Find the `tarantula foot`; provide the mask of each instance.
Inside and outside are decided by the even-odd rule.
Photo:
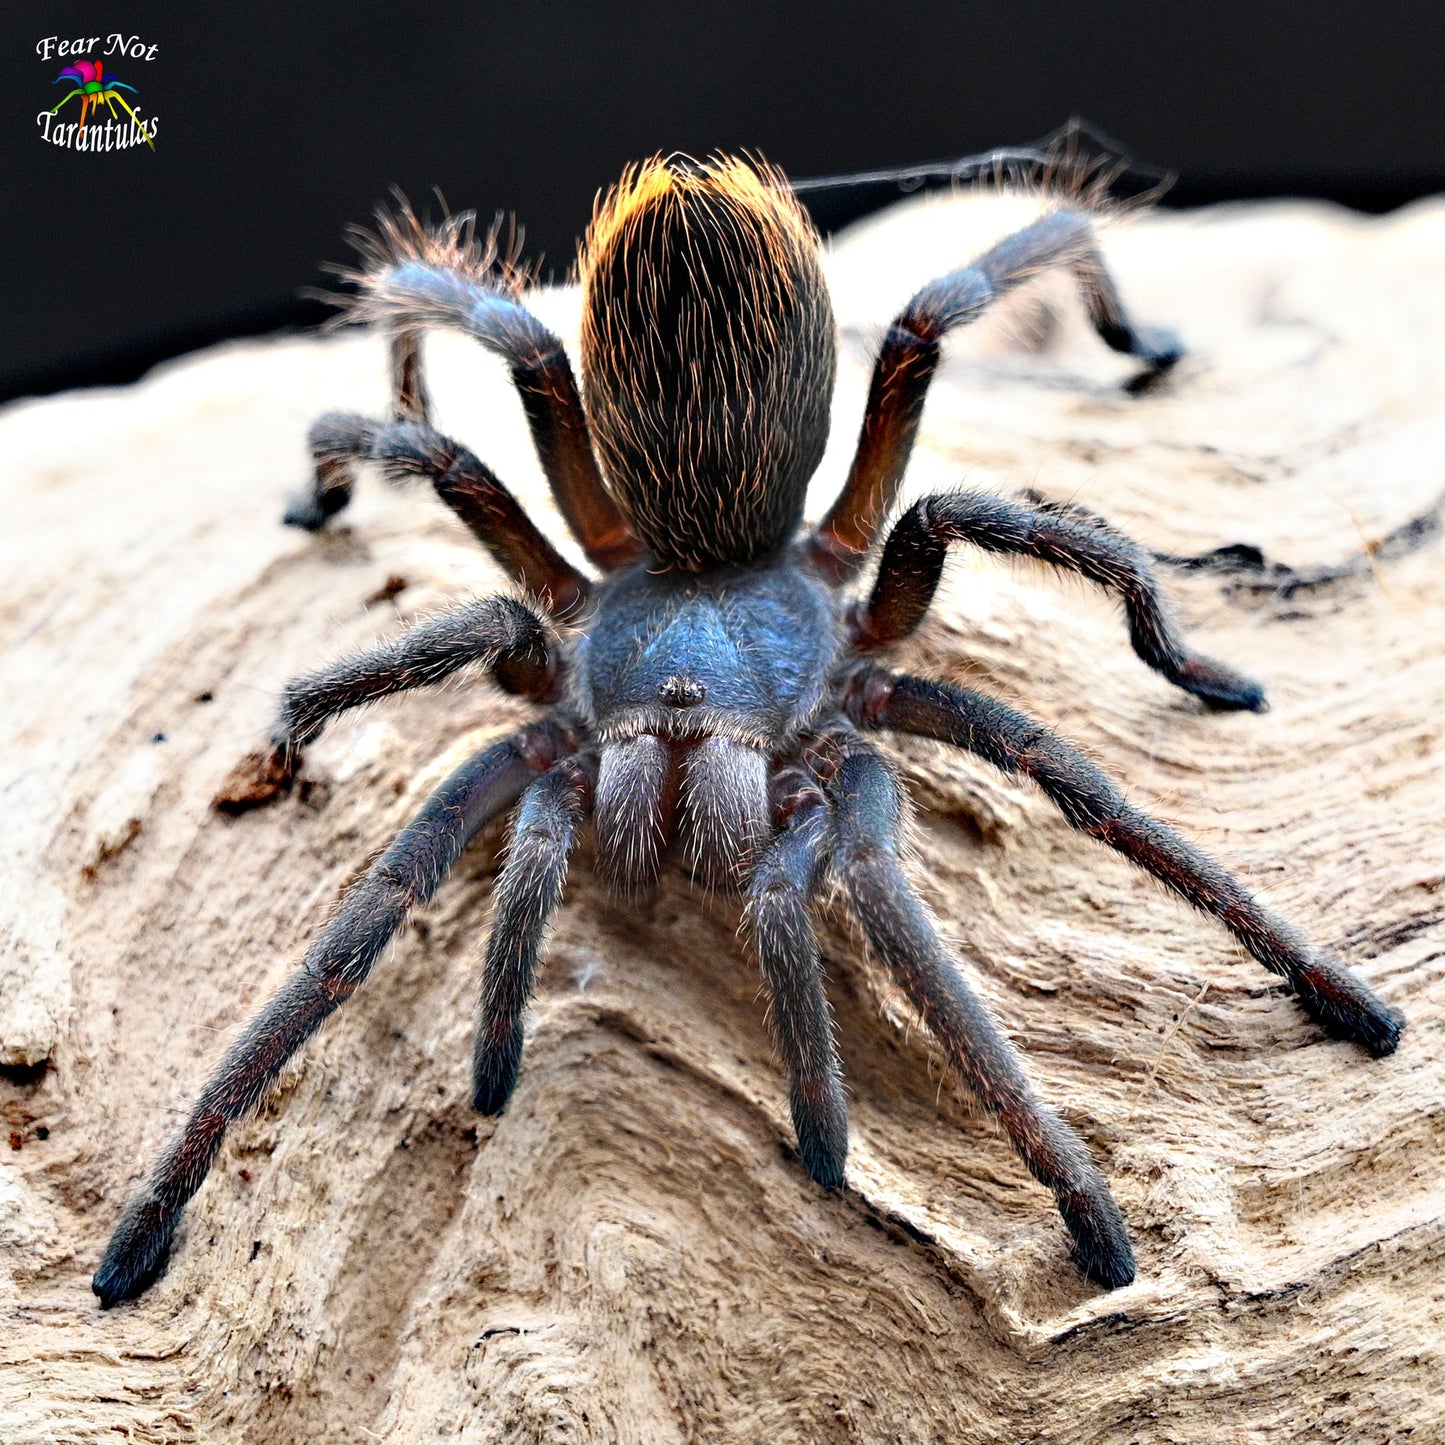
[[[1059,1190],[1055,1196],[1058,1210],[1074,1241],[1072,1257],[1089,1279],[1107,1289],[1115,1289],[1133,1283],[1137,1266],[1123,1215],[1101,1178],[1096,1191]]]
[[[1186,661],[1179,671],[1178,684],[1199,698],[1211,709],[1222,711],[1242,710],[1257,713],[1268,712],[1268,705],[1263,686],[1211,660],[1195,657]]]
[[[800,1096],[794,1100],[792,1114],[799,1158],[810,1177],[819,1185],[830,1192],[842,1189],[845,1181],[845,1165],[848,1149],[848,1121],[841,1083],[832,1078],[823,1086],[810,1089],[805,1086],[799,1090]]]
[[[800,1137],[798,1151],[798,1156],[810,1178],[826,1191],[835,1192],[842,1190],[845,1184],[845,1156],[817,1148],[817,1146],[809,1147]]]
[[[293,527],[313,533],[323,529],[329,515],[322,511],[315,498],[307,493],[296,497],[289,502],[282,518],[283,525]]]
[[[298,495],[289,502],[282,518],[283,524],[313,533],[323,530],[330,518],[343,509],[351,498],[348,491],[341,494],[334,492],[324,492],[319,495],[309,493]]]
[[[1376,1058],[1389,1056],[1395,1051],[1406,1022],[1402,1013],[1384,1002],[1365,984],[1336,965],[1325,962],[1311,969],[1299,986],[1298,997],[1306,1012],[1332,1037],[1360,1045]]]
[[[212,800],[212,806],[217,810],[233,816],[268,804],[289,790],[294,780],[295,764],[285,748],[275,747],[248,754],[237,763],[226,777]]]
[[[487,1116],[496,1116],[503,1113],[515,1088],[519,1072],[523,1045],[523,1031],[520,1023],[499,1044],[488,1038],[485,1026],[479,1031],[474,1056],[474,1077],[473,1104],[478,1112]]]
[[[109,1243],[92,1280],[92,1290],[99,1298],[103,1310],[140,1295],[164,1272],[170,1253],[172,1240],[179,1217],[178,1213],[146,1195],[140,1195],[128,1205]]]
[[[340,458],[324,457],[318,461],[315,484],[306,492],[298,495],[290,501],[283,516],[283,523],[313,533],[322,530],[330,518],[346,508],[352,498],[354,482],[349,465]]]
[[[1125,383],[1125,391],[1136,395],[1146,393],[1159,383],[1185,354],[1185,347],[1177,334],[1167,328],[1147,326],[1136,326],[1133,354],[1145,363],[1141,370]]]

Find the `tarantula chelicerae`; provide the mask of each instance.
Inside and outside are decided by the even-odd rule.
[[[1132,324],[1100,259],[1086,214],[1059,208],[919,291],[890,326],[876,364],[856,455],[842,492],[817,528],[798,537],[806,487],[824,452],[835,371],[834,325],[815,232],[779,172],[723,156],[705,163],[657,159],[629,172],[596,212],[583,248],[582,395],[560,342],[519,301],[514,283],[460,217],[429,230],[403,209],[368,244],[356,311],[390,330],[394,388],[392,419],[330,414],[314,425],[315,486],[287,520],[314,529],[347,504],[359,462],[426,480],[537,603],[494,597],[415,627],[390,644],[287,686],[272,745],[235,774],[218,802],[235,810],[280,792],[326,721],[349,708],[480,665],[502,687],[547,709],[538,720],[464,762],[348,893],[293,973],[229,1050],[112,1238],[92,1285],[106,1307],[144,1290],[162,1271],[182,1209],[204,1179],[230,1124],[256,1105],[297,1050],[358,987],[412,908],[430,898],[472,835],[517,804],[487,951],[474,1058],[475,1107],[500,1114],[517,1080],[539,951],[574,849],[590,822],[600,872],[622,891],[652,884],[676,840],[700,881],[744,892],[804,1168],[827,1189],[843,1184],[847,1131],[844,1091],[808,906],[833,881],[866,937],[971,1091],[998,1117],[1033,1175],[1053,1192],[1084,1272],[1107,1288],[1131,1281],[1136,1262],[1122,1215],[1082,1140],[1035,1094],[1014,1050],[970,989],[898,861],[903,801],[896,772],[867,736],[879,730],[941,739],[1038,783],[1071,824],[1117,850],[1230,930],[1328,1032],[1383,1056],[1395,1048],[1404,1020],[1356,977],[1262,907],[1227,872],[1163,824],[1138,812],[1083,754],[1016,710],[965,688],[889,671],[870,660],[919,626],[954,542],[1040,559],[1078,573],[1118,595],[1139,657],[1212,708],[1262,710],[1260,687],[1188,648],[1170,624],[1146,555],[1092,514],[961,491],[924,497],[890,528],[867,600],[847,600],[897,494],[944,335],[1047,266],[1071,269],[1099,336],[1158,377],[1181,355],[1172,336]],[[602,580],[569,565],[480,459],[431,427],[418,348],[431,326],[461,328],[508,362],[560,512]],[[560,641],[545,616],[568,623],[576,640]]]

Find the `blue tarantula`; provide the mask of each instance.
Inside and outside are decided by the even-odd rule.
[[[1260,686],[1189,649],[1170,623],[1146,554],[1091,513],[959,491],[923,497],[888,530],[867,599],[849,600],[897,494],[944,337],[1046,267],[1075,274],[1100,338],[1143,364],[1137,382],[1162,376],[1182,353],[1173,336],[1132,323],[1100,258],[1086,213],[1058,208],[917,293],[890,326],[876,363],[856,454],[843,489],[819,526],[799,536],[806,487],[824,452],[835,373],[835,329],[816,234],[783,177],[760,161],[656,159],[629,171],[596,211],[582,253],[581,394],[561,342],[520,304],[516,282],[461,217],[429,229],[403,208],[365,246],[355,310],[390,332],[394,393],[390,420],[331,413],[312,427],[315,484],[286,520],[316,530],[348,503],[359,464],[425,479],[534,600],[488,599],[415,627],[390,644],[289,684],[270,746],[243,762],[216,802],[236,812],[288,787],[305,746],[341,711],[480,665],[500,687],[545,708],[537,720],[461,764],[346,895],[293,973],[231,1047],[114,1233],[92,1285],[105,1307],[141,1293],[163,1270],[182,1210],[204,1179],[231,1124],[259,1104],[288,1060],[357,989],[410,912],[431,896],[476,832],[515,804],[511,841],[497,887],[474,1052],[474,1104],[486,1115],[504,1111],[521,1067],[526,1010],[548,921],[560,901],[569,857],[590,824],[600,873],[619,890],[643,890],[678,849],[700,881],[744,893],[804,1169],[826,1189],[843,1185],[848,1133],[844,1092],[809,904],[832,883],[962,1080],[1003,1126],[1031,1173],[1053,1192],[1083,1272],[1106,1288],[1129,1283],[1136,1267],[1125,1220],[1082,1140],[1035,1093],[1013,1048],[968,986],[899,862],[903,800],[896,771],[868,738],[877,731],[938,738],[1038,784],[1073,826],[1109,845],[1226,927],[1327,1032],[1384,1056],[1395,1048],[1404,1020],[1354,975],[1260,905],[1230,874],[1164,824],[1137,811],[1094,764],[1036,721],[975,691],[889,670],[870,660],[910,634],[925,616],[954,542],[1039,559],[1082,575],[1122,601],[1134,650],[1150,666],[1212,708],[1262,710]],[[431,426],[419,354],[424,331],[458,327],[507,361],[559,511],[601,579],[570,566],[479,458]],[[576,639],[560,642],[547,613]]]

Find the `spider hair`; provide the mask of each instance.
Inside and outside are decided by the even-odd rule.
[[[390,273],[411,263],[439,269],[512,298],[535,282],[534,268],[522,260],[524,233],[513,217],[499,211],[484,230],[480,229],[476,210],[450,211],[439,190],[435,195],[442,214],[437,222],[420,218],[406,195],[398,187],[391,190],[391,203],[376,206],[373,227],[351,225],[345,235],[361,261],[357,267],[333,265],[327,269],[355,288],[354,294],[320,293],[340,311],[330,324],[366,323],[393,319],[381,283]]]
[[[750,563],[774,550],[800,521],[806,487],[826,448],[836,356],[832,309],[822,271],[819,236],[779,172],[760,162],[718,156],[704,163],[673,155],[636,166],[599,202],[581,251],[579,268],[583,291],[581,357],[584,400],[604,477],[644,545],[660,565],[698,571],[718,563]]]

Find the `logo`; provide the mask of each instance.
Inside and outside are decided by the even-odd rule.
[[[153,151],[158,119],[144,117],[122,92],[138,98],[137,87],[106,73],[103,60],[80,58],[64,68],[51,84],[70,83],[71,89],[49,110],[40,112],[36,119],[45,142],[82,151],[112,151],[145,144]],[[50,36],[35,47],[43,60],[53,52],[60,56],[93,50],[100,42],[100,36],[66,42]],[[136,37],[125,38],[117,34],[107,37],[106,54],[114,52],[148,60],[154,57],[156,46],[143,46]],[[60,113],[78,98],[78,113],[72,108],[63,118]]]

